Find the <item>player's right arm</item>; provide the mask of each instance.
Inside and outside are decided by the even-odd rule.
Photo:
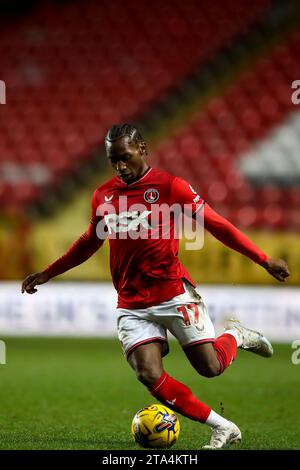
[[[67,252],[53,263],[48,266],[44,271],[31,274],[25,278],[22,284],[22,293],[27,293],[32,294],[37,292],[36,286],[46,283],[51,279],[81,264],[92,256],[102,245],[104,243],[104,239],[98,238],[96,229],[99,218],[96,215],[95,192],[92,201],[92,218],[87,230],[73,244],[67,251]]]

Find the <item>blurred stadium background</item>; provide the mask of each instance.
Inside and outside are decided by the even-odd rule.
[[[77,0],[60,2],[2,2],[0,43],[1,59],[1,78],[7,85],[7,104],[1,106],[0,123],[1,279],[22,279],[27,273],[40,269],[60,254],[88,223],[90,193],[110,175],[103,151],[103,140],[106,130],[115,122],[131,121],[140,126],[151,149],[151,163],[185,178],[193,184],[214,208],[250,234],[271,255],[285,257],[292,268],[291,284],[299,284],[300,247],[298,235],[300,224],[300,161],[298,151],[300,131],[300,108],[291,103],[292,82],[300,77],[300,32],[299,25],[300,7],[297,1],[272,2],[255,0],[248,9],[240,0],[218,2],[176,1],[152,2],[127,0],[125,5],[118,1],[89,2]],[[270,283],[274,281],[248,262],[207,237],[206,248],[199,258],[188,252],[181,256],[199,282]],[[69,279],[110,280],[105,246],[88,264],[65,275]]]
[[[214,300],[225,312],[237,298],[241,305],[246,302],[257,325],[265,315],[274,326],[274,338],[282,342],[300,338],[299,282],[300,278],[300,160],[299,156],[300,106],[292,103],[292,82],[300,78],[300,3],[296,0],[274,1],[254,0],[249,4],[240,0],[185,0],[169,0],[35,1],[1,0],[0,5],[0,79],[6,83],[6,103],[0,106],[0,334],[50,334],[58,311],[63,317],[62,333],[81,332],[72,327],[72,305],[80,303],[79,322],[82,333],[100,335],[109,315],[114,326],[113,302],[115,298],[110,282],[107,244],[85,264],[65,274],[48,286],[41,286],[39,295],[20,297],[20,281],[29,273],[41,270],[62,254],[85,229],[90,218],[90,198],[94,189],[111,176],[104,153],[103,140],[108,127],[117,122],[133,122],[140,128],[150,148],[150,163],[187,179],[212,206],[244,231],[269,255],[286,259],[293,273],[286,285],[280,285],[262,269],[207,235],[202,252],[181,251],[181,259],[213,304]],[[37,327],[32,316],[45,314]],[[97,310],[99,324],[93,317],[93,309]],[[95,303],[100,291],[102,305]],[[52,310],[47,307],[59,297]],[[273,319],[273,308],[278,310]]]

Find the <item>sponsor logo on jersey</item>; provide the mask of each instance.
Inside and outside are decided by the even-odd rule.
[[[149,203],[154,203],[158,200],[159,196],[159,192],[155,189],[152,188],[145,191],[144,196],[144,200]]]
[[[114,232],[116,233],[132,231],[137,231],[140,225],[145,229],[151,229],[147,219],[151,211],[144,211],[140,213],[137,211],[126,211],[119,214],[113,213],[105,215],[104,218],[110,234]]]
[[[147,204],[136,202],[132,203],[132,199],[126,196],[118,196],[109,193],[103,197],[105,201],[97,207],[96,215],[99,219],[96,230],[97,235],[100,240],[104,240],[108,237],[111,239],[124,239],[129,238],[133,240],[139,239],[168,240],[186,238],[185,246],[187,250],[194,250],[202,248],[204,239],[204,231],[203,210],[199,210],[204,205],[201,197],[197,194],[191,202],[183,205],[178,203],[171,204],[156,202],[161,196],[156,189],[152,188],[141,192]],[[195,201],[197,204],[197,210],[195,210]],[[138,198],[133,198],[135,202]],[[197,223],[194,224],[195,219]]]

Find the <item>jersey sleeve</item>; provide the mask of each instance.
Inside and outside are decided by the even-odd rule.
[[[241,231],[222,216],[215,211],[206,203],[204,211],[204,226],[212,235],[224,244],[234,250],[246,256],[255,262],[261,264],[267,260],[268,256],[258,247]]]
[[[189,215],[194,215],[199,209],[203,207],[205,201],[189,183],[183,179],[179,177],[175,177],[172,182],[171,189],[170,201],[171,205],[175,204],[179,204],[183,209],[185,205],[186,211]]]
[[[61,274],[81,264],[91,257],[103,244],[105,238],[102,239],[97,236],[97,224],[101,219],[101,217],[97,216],[97,191],[93,195],[91,204],[92,208],[92,212],[91,219],[86,231],[78,238],[66,252],[66,253],[51,264],[44,270],[52,278]]]

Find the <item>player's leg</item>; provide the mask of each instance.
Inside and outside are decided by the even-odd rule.
[[[154,309],[159,322],[166,328],[176,337],[183,348],[189,361],[198,373],[206,377],[214,377],[223,373],[232,363],[236,359],[237,348],[245,349],[265,357],[270,357],[273,353],[272,347],[268,340],[261,334],[243,327],[239,321],[234,319],[227,322],[226,329],[224,333],[216,338],[214,328],[205,306],[201,298],[198,293],[189,287],[189,290],[181,298],[162,304]],[[184,301],[180,306],[177,302],[177,300]]]
[[[157,322],[155,316],[145,308],[138,311],[132,311],[124,309],[119,309],[118,326],[118,335],[124,353],[129,363],[134,370],[138,378],[149,390],[152,395],[167,406],[177,412],[189,418],[206,424],[213,428],[213,436],[211,442],[212,448],[221,448],[241,439],[241,435],[239,429],[232,423],[220,416],[193,395],[192,391],[182,383],[169,376],[163,369],[162,356],[168,352],[167,336],[165,327]]]
[[[163,368],[162,358],[163,352],[163,343],[155,341],[141,345],[132,350],[132,352],[128,355],[127,360],[130,365],[135,372],[137,379],[142,383],[148,388],[151,389],[162,375],[164,371]]]
[[[227,328],[224,333],[211,342],[203,343],[192,342],[183,346],[186,355],[192,365],[199,374],[206,377],[214,377],[223,373],[232,363],[236,359],[237,347],[254,353],[264,357],[271,357],[273,353],[273,349],[271,343],[260,333],[243,327],[238,320],[229,320],[227,323]]]
[[[236,319],[227,320],[225,333],[216,338],[214,342],[202,344],[188,345],[184,347],[185,353],[193,367],[197,370],[198,373],[207,377],[213,377],[224,372],[236,358],[237,348],[243,349],[254,353],[264,357],[271,357],[273,354],[273,349],[271,343],[260,333],[246,328]]]
[[[213,432],[210,445],[205,448],[222,448],[241,440],[241,433],[237,426],[216,413],[207,405],[196,398],[187,386],[171,377],[164,371],[162,362],[163,346],[160,342],[153,342],[133,348],[127,358],[128,362],[134,370],[138,379],[145,385],[153,396],[161,402],[173,410],[193,420],[204,423],[213,428]]]
[[[139,346],[132,350],[127,359],[129,363],[135,372],[138,379],[147,387],[151,394],[165,405],[194,420],[202,422],[206,422],[208,416],[211,410],[208,406],[201,402],[194,396],[189,388],[171,377],[164,371],[162,359],[163,349],[162,344],[157,342],[146,344]]]
[[[166,311],[164,315],[161,315],[159,320],[177,339],[183,348],[190,362],[198,373],[206,377],[214,377],[221,374],[232,363],[236,356],[237,348],[237,342],[235,333],[231,334],[225,333],[215,339],[215,330],[204,304],[202,301],[194,302],[171,306]]]
[[[226,333],[216,338],[213,342],[196,343],[186,344],[183,348],[185,353],[191,364],[200,375],[210,378],[222,374],[231,364],[235,360],[237,351],[237,341],[233,335]]]

